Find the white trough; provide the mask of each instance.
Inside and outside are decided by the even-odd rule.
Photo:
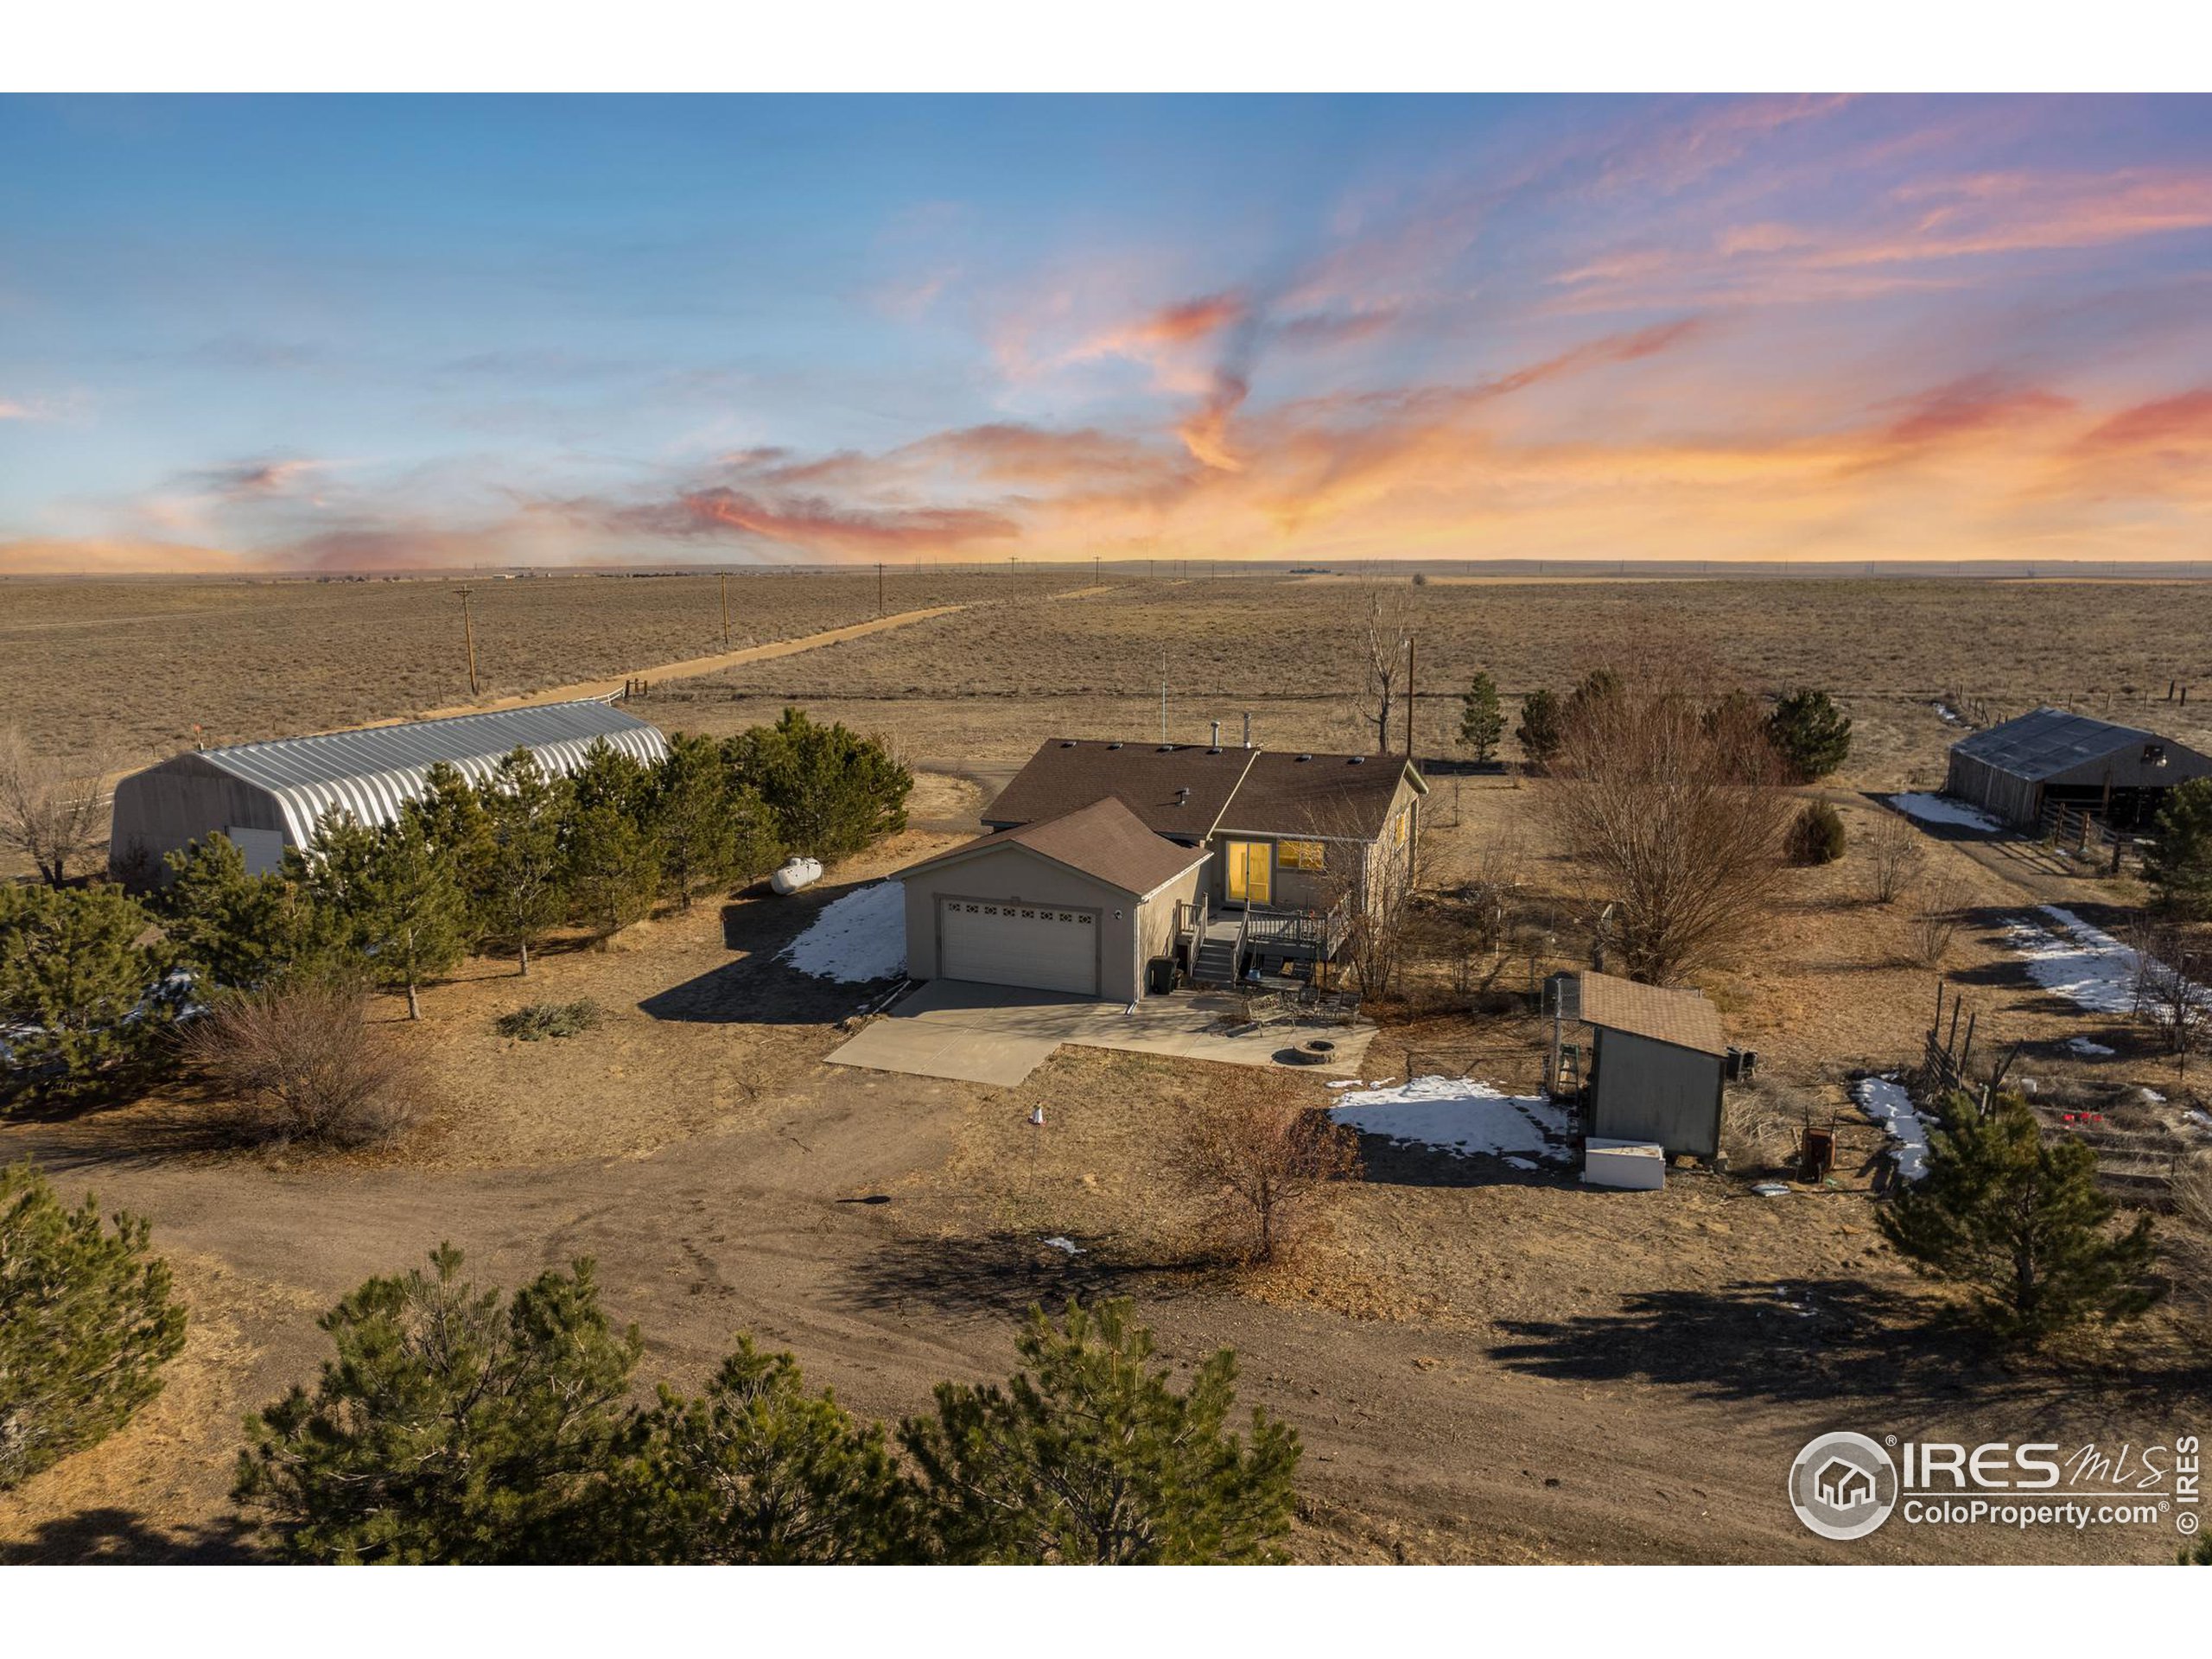
[[[1583,1180],[1590,1184],[1626,1190],[1658,1190],[1664,1186],[1666,1160],[1662,1145],[1592,1137],[1586,1140]]]

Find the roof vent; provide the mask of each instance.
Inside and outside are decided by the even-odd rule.
[[[1349,758],[1348,764],[1354,766],[1363,765],[1366,756],[1353,756]]]
[[[1059,746],[1062,749],[1071,749],[1077,747],[1076,741],[1071,740],[1064,740]]]
[[[1174,753],[1177,746],[1171,744],[1162,744],[1157,747],[1155,753]]]
[[[1224,752],[1218,745],[1208,748],[1207,753],[1211,755],[1217,755]]]
[[[1313,757],[1309,753],[1300,753],[1295,758],[1295,763],[1304,763],[1310,762]]]
[[[1177,788],[1176,794],[1177,804],[1187,804],[1192,791],[1189,787],[1185,786]]]
[[[1125,746],[1120,741],[1109,742],[1106,746],[1109,750],[1119,750]]]

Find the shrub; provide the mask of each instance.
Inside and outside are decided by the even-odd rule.
[[[1908,892],[1913,877],[1926,856],[1921,833],[1904,814],[1892,810],[1880,812],[1867,843],[1871,899],[1878,905],[1890,905]]]
[[[528,1041],[572,1037],[599,1026],[605,1013],[594,1001],[586,998],[567,1002],[540,1001],[530,1003],[497,1018],[493,1022],[494,1030],[501,1036]]]
[[[0,886],[0,1029],[5,1029],[6,1069],[0,1092],[25,1083],[42,1095],[82,1095],[135,1082],[162,1049],[175,1011],[166,977],[175,954],[159,937],[150,917],[137,902],[113,887],[63,888]]]
[[[1964,1093],[1953,1093],[1942,1108],[1946,1128],[1930,1134],[1926,1176],[1901,1187],[1895,1203],[1877,1217],[1884,1235],[1923,1274],[1959,1282],[1970,1291],[1979,1316],[1993,1332],[2009,1340],[2037,1342],[2092,1318],[2109,1322],[2135,1318],[2150,1306],[2159,1293],[2147,1276],[2155,1255],[2150,1217],[2140,1215],[2133,1228],[2116,1236],[2107,1230],[2116,1205],[2097,1185],[2095,1153],[2072,1138],[2046,1141],[2034,1111],[2018,1096],[2002,1096],[1987,1118]]]
[[[1090,1311],[1071,1301],[1058,1324],[1034,1307],[1017,1349],[1025,1365],[1005,1386],[939,1384],[935,1417],[906,1420],[899,1438],[918,1468],[936,1544],[944,1557],[956,1561],[1119,1564],[1243,1563],[1277,1560],[1292,1516],[1300,1445],[1294,1431],[1255,1410],[1248,1443],[1226,1428],[1234,1405],[1235,1355],[1224,1349],[1203,1363],[1186,1391],[1175,1390],[1166,1370],[1154,1367],[1151,1332],[1135,1322],[1128,1300],[1109,1300]]]
[[[1842,858],[1846,842],[1846,829],[1840,815],[1833,805],[1821,800],[1808,804],[1793,821],[1789,834],[1787,852],[1791,862],[1800,866],[1818,866],[1834,862]]]
[[[187,1314],[172,1296],[168,1268],[148,1252],[148,1223],[118,1211],[108,1233],[89,1194],[76,1210],[66,1210],[44,1178],[26,1164],[0,1170],[0,1491],[5,1491],[67,1454],[105,1439],[162,1390],[161,1368],[182,1347]]]
[[[299,982],[235,995],[188,1029],[183,1052],[230,1096],[256,1111],[257,1128],[280,1141],[304,1139],[340,1146],[360,1146],[394,1138],[419,1114],[424,1095],[420,1067],[414,1056],[367,1022],[367,994],[357,986],[325,982]]]
[[[635,1328],[618,1335],[600,1310],[591,1262],[579,1260],[568,1274],[549,1271],[507,1300],[461,1281],[461,1253],[447,1244],[431,1255],[432,1272],[371,1279],[321,1319],[336,1349],[313,1392],[300,1387],[247,1420],[248,1446],[238,1456],[232,1499],[273,1533],[288,1558],[321,1562],[516,1563],[587,1560],[603,1550],[611,1479],[634,1433],[634,1416],[622,1404],[641,1345]]]
[[[1905,931],[1908,955],[1914,963],[1923,967],[1940,967],[1947,957],[1959,930],[1970,894],[1966,884],[1955,874],[1944,873],[1912,887]]]
[[[1252,1260],[1269,1261],[1292,1246],[1310,1202],[1332,1182],[1357,1177],[1361,1166],[1354,1132],[1331,1121],[1325,1111],[1287,1101],[1274,1078],[1264,1072],[1224,1080],[1178,1104],[1174,1134],[1177,1163],[1192,1185],[1211,1199],[1227,1198],[1242,1209],[1251,1229],[1242,1251]]]
[[[1833,772],[1843,765],[1850,753],[1852,721],[1837,709],[1826,691],[1801,689],[1780,699],[1766,720],[1768,735],[1793,783],[1811,783]]]

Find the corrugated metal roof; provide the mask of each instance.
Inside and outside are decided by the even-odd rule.
[[[2012,776],[2034,782],[2133,746],[2165,741],[2157,734],[2047,706],[1965,737],[1953,748]]]
[[[658,728],[604,702],[582,700],[199,751],[194,757],[272,792],[281,804],[291,842],[305,846],[321,815],[333,806],[342,807],[364,823],[380,824],[394,820],[405,803],[423,793],[430,766],[447,761],[474,782],[491,777],[501,759],[518,746],[530,748],[549,772],[566,775],[580,768],[593,742],[601,741],[645,763],[658,760],[668,747]]]
[[[1564,1017],[1713,1055],[1726,1056],[1727,1046],[1716,1008],[1699,991],[1664,988],[1588,970],[1564,977],[1565,986],[1560,1006]]]

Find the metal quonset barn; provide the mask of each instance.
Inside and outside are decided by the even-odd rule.
[[[2047,804],[2086,808],[2118,830],[2148,826],[2166,790],[2193,779],[2212,776],[2212,759],[2152,732],[2046,707],[1971,734],[1951,748],[1945,791],[2021,829],[2037,830]]]
[[[601,741],[643,762],[655,761],[667,752],[666,741],[656,728],[606,703],[587,700],[195,751],[178,755],[121,780],[114,795],[110,863],[118,876],[160,874],[164,855],[220,830],[242,849],[250,872],[278,868],[286,846],[305,846],[325,810],[340,806],[366,824],[386,823],[423,790],[432,764],[447,761],[474,782],[492,777],[501,759],[518,746],[530,748],[549,772],[568,775],[581,766],[593,743]]]

